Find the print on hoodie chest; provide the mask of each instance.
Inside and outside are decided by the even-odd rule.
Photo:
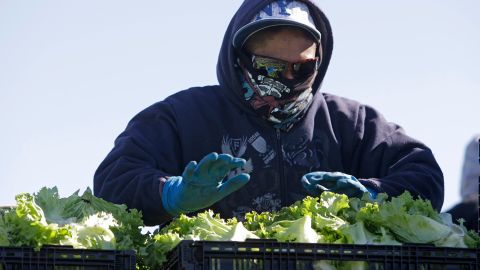
[[[235,138],[228,135],[223,136],[221,144],[221,149],[222,153],[231,155],[235,157],[247,159],[247,163],[244,167],[230,173],[229,178],[242,172],[251,173],[256,169],[269,168],[274,167],[277,155],[276,148],[268,144],[266,140],[261,136],[259,132],[255,132],[254,134]],[[273,193],[266,190],[259,190],[253,194],[250,192],[244,195],[240,189],[238,196],[243,198],[231,198],[236,205],[235,210],[231,213],[242,221],[244,213],[254,210],[258,212],[269,211],[277,211],[281,208],[282,203],[280,194]],[[311,143],[307,138],[298,138],[285,145],[281,145],[281,150],[282,162],[288,167],[299,166],[309,170],[320,165],[319,159],[316,157],[317,151],[315,151],[315,143]],[[258,157],[264,162],[254,164],[252,160],[259,160]],[[242,204],[238,205],[239,201]]]
[[[246,136],[239,138],[232,138],[228,135],[223,136],[221,146],[222,153],[231,155],[235,157],[247,159],[247,164],[243,167],[242,172],[251,173],[254,169],[251,157],[246,157],[245,154],[248,147],[250,147],[255,150],[256,154],[263,160],[265,167],[269,167],[270,163],[275,159],[276,153],[274,149],[268,145],[265,139],[257,132],[250,136]]]

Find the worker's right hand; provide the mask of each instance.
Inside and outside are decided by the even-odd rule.
[[[236,158],[228,154],[223,154],[211,153],[204,157],[198,164],[192,160],[185,168],[182,176],[174,176],[168,178],[163,187],[162,198],[163,207],[173,216],[177,216],[183,213],[187,213],[199,210],[210,206],[245,185],[250,180],[250,175],[246,173],[239,174],[223,181],[227,174],[232,170],[243,167],[247,162],[241,158]]]

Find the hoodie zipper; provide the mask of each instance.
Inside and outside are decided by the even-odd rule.
[[[285,204],[287,200],[286,199],[286,191],[285,174],[285,170],[283,165],[284,161],[283,159],[282,142],[281,131],[277,127],[276,132],[276,141],[277,151],[278,161],[278,165],[279,171],[278,169],[280,184],[280,189],[281,187],[280,193],[282,204]]]

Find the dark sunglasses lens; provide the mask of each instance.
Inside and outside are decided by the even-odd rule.
[[[312,59],[301,63],[297,63],[291,64],[284,61],[266,57],[254,56],[252,58],[252,64],[253,68],[257,70],[260,74],[276,79],[283,78],[285,71],[290,68],[293,73],[294,77],[298,79],[302,79],[307,77],[313,74],[317,68],[318,59]]]
[[[298,63],[293,66],[296,76],[301,77],[305,77],[310,75],[314,73],[317,67],[317,60],[313,60],[302,63]]]

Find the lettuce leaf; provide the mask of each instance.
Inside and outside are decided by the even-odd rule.
[[[166,226],[155,232],[143,250],[148,255],[144,260],[146,266],[152,269],[157,269],[161,268],[162,264],[166,262],[168,253],[182,240],[200,240],[223,241],[244,241],[247,239],[258,239],[259,237],[244,227],[243,223],[239,222],[235,219],[225,220],[214,214],[212,210],[208,210],[191,217],[182,214]]]
[[[60,240],[69,235],[70,228],[68,225],[62,226],[55,223],[47,223],[43,210],[36,204],[33,196],[27,193],[22,193],[16,196],[16,206],[14,211],[10,211],[4,214],[3,218],[3,222],[6,227],[9,228],[9,243],[15,246],[27,246],[32,247],[38,250],[45,244],[58,244]]]
[[[81,196],[78,195],[78,191],[73,194],[64,200],[64,208],[61,215],[64,218],[75,218],[78,222],[90,216],[95,215],[101,212],[110,213],[116,221],[118,225],[111,228],[116,240],[116,248],[121,250],[136,249],[141,246],[144,245],[148,237],[141,233],[141,227],[144,226],[141,213],[135,209],[127,209],[126,205],[115,204],[106,201],[93,195],[92,190],[88,187]],[[47,204],[46,209],[57,209],[56,204],[57,200],[53,200]]]
[[[271,230],[273,233],[273,237],[279,241],[284,242],[294,242],[313,243],[317,243],[319,237],[316,232],[312,227],[311,222],[311,218],[309,215],[305,215],[305,216],[296,220],[286,220],[278,221],[269,226],[266,230]]]
[[[111,229],[119,226],[115,218],[110,213],[100,212],[84,218],[80,223],[71,224],[70,235],[66,237],[66,239],[60,241],[60,245],[70,245],[75,248],[96,249],[116,249],[116,239],[114,234]]]
[[[0,214],[0,246],[8,246],[10,245],[8,229],[7,226],[4,221],[3,214]]]
[[[141,214],[136,210],[128,210],[125,205],[119,205],[108,202],[94,196],[89,188],[80,196],[78,191],[68,197],[60,198],[57,187],[49,188],[44,187],[39,192],[34,194],[22,193],[16,196],[16,204],[13,210],[3,212],[0,223],[0,242],[7,243],[12,246],[25,246],[34,247],[37,251],[44,245],[69,245],[80,248],[93,248],[129,250],[133,249],[139,252],[141,247],[145,244],[149,236],[141,234],[141,229],[144,225]]]

